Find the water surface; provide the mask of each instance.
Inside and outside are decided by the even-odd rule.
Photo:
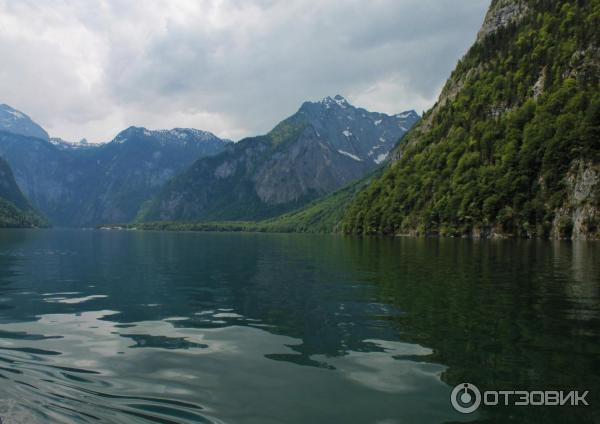
[[[0,417],[4,422],[125,423],[416,423],[474,422],[600,422],[600,245],[592,243],[410,239],[358,239],[329,236],[78,231],[74,230],[1,230],[0,235]],[[483,408],[469,416],[453,411],[448,397],[453,385],[469,381],[484,390],[589,390],[590,407]]]

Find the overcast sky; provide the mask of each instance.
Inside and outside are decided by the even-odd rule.
[[[133,125],[151,128],[192,127],[211,131],[220,136],[235,139],[266,132],[282,119],[296,111],[303,101],[341,94],[354,104],[370,110],[391,113],[414,109],[420,113],[432,105],[449,73],[474,40],[490,0],[149,0],[145,1],[109,0],[89,1],[67,0],[0,0],[0,103],[6,103],[28,114],[53,136],[75,141],[85,137],[91,141],[109,141],[123,128]]]

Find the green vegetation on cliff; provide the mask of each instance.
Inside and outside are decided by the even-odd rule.
[[[206,222],[186,221],[159,221],[99,226],[100,228],[149,230],[166,231],[198,231],[239,232],[320,233],[340,232],[342,220],[346,209],[351,203],[357,192],[365,188],[375,175],[380,175],[379,169],[373,174],[329,195],[292,212],[273,218],[260,221],[210,221]]]
[[[510,22],[506,25],[480,34],[479,39],[457,66],[436,105],[408,135],[395,153],[396,160],[383,175],[357,196],[343,219],[344,232],[358,234],[403,234],[473,235],[495,233],[534,237],[597,237],[600,230],[599,214],[600,204],[600,0],[582,1],[494,1],[486,19],[487,29],[495,22]]]
[[[343,218],[345,212],[358,192],[365,189],[375,176],[381,174],[379,170],[372,174],[306,206],[302,208],[280,216],[259,223],[263,231],[276,232],[328,233],[331,232],[340,232]]]
[[[28,201],[18,187],[8,163],[4,159],[0,158],[0,228],[25,227],[42,227],[48,225],[46,220],[38,215],[31,207]]]
[[[30,210],[25,211],[18,208],[12,203],[0,198],[0,228],[23,228],[46,227],[48,226],[47,221],[34,212]]]

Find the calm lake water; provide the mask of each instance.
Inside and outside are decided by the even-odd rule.
[[[600,422],[600,243],[410,239],[359,239],[328,236],[77,231],[73,230],[1,230],[0,235],[0,417],[4,423],[358,423],[532,422],[559,423]],[[475,414],[463,415],[453,411],[449,396],[454,384],[472,382],[482,390],[589,390],[588,407],[481,407]]]

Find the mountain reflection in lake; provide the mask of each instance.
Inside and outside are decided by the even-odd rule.
[[[73,230],[1,230],[0,241],[0,417],[6,422],[306,423],[487,422],[593,422],[599,418],[600,372],[596,366],[600,353],[600,244],[579,242],[483,241],[431,239],[360,239],[329,236],[246,234],[111,232]],[[471,416],[454,413],[448,397],[453,386],[466,380],[483,389],[512,390],[589,389],[588,408],[522,408],[486,407]]]

